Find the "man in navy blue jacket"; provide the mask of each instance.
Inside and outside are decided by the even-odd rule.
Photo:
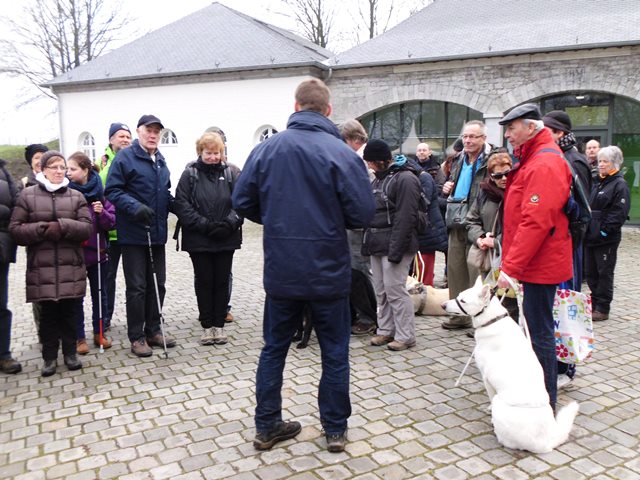
[[[362,228],[373,216],[375,205],[366,170],[361,158],[343,142],[337,128],[328,118],[331,112],[329,89],[320,80],[312,79],[299,84],[295,94],[295,111],[289,119],[286,131],[279,133],[260,144],[250,154],[232,196],[233,206],[240,215],[264,226],[264,286],[266,293],[264,312],[264,346],[260,356],[256,381],[256,434],[254,448],[267,451],[276,443],[296,436],[302,430],[299,422],[282,420],[282,404],[281,393],[286,356],[294,333],[301,323],[303,308],[310,309],[322,354],[322,376],[320,380],[318,399],[321,423],[325,431],[328,451],[337,452],[345,449],[347,420],[350,415],[348,346],[350,333],[349,293],[350,289],[350,257],[346,228]]]
[[[161,304],[164,298],[166,273],[165,246],[167,239],[167,218],[173,199],[170,193],[170,176],[165,159],[157,147],[163,125],[155,115],[142,115],[137,126],[138,139],[128,147],[118,152],[111,166],[106,184],[105,197],[116,206],[116,226],[118,233],[118,242],[121,247],[124,274],[126,285],[126,302],[128,337],[132,345],[131,352],[140,357],[152,356],[151,346],[162,347],[163,342],[150,256],[148,233],[151,239],[153,259]],[[176,346],[175,338],[165,335],[166,347]]]

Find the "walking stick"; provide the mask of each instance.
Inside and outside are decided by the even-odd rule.
[[[155,268],[154,259],[152,249],[150,230],[150,226],[146,226],[147,235],[149,252],[151,267],[153,278],[158,310],[160,318],[161,334],[162,334],[163,342],[164,353],[165,359],[168,359],[168,354],[165,335],[165,325],[159,293],[157,278],[157,274]]]
[[[102,301],[102,290],[101,273],[101,269],[100,242],[100,235],[99,230],[96,231],[97,245],[97,249],[98,291],[99,327],[99,353],[104,353],[103,340],[104,339],[103,332],[103,324]]]

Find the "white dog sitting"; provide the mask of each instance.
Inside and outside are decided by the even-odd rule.
[[[471,316],[475,330],[475,360],[491,402],[492,421],[497,439],[505,447],[539,453],[549,452],[567,440],[579,407],[575,401],[560,409],[555,419],[544,383],[543,371],[530,343],[519,326],[509,316],[497,297],[492,298],[491,289],[478,278],[473,287],[460,293],[456,299],[444,302],[443,307],[448,314]]]

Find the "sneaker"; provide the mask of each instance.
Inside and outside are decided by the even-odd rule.
[[[416,344],[415,340],[411,342],[404,342],[396,340],[393,341],[389,343],[388,343],[387,347],[389,350],[396,351],[402,351],[412,347]]]
[[[255,449],[260,450],[270,450],[276,443],[293,438],[301,432],[301,424],[296,421],[285,422],[279,421],[272,429],[267,432],[257,432],[256,436],[253,443]]]
[[[448,330],[457,330],[471,328],[472,326],[471,319],[466,316],[461,316],[459,317],[452,317],[446,320],[441,323],[442,328]]]
[[[395,339],[391,336],[381,335],[375,335],[375,336],[371,338],[370,344],[374,346],[382,346],[388,344],[394,340]]]
[[[559,390],[564,388],[568,386],[573,380],[574,379],[570,377],[566,374],[559,374],[557,380],[557,389]]]
[[[346,431],[340,434],[325,434],[327,445],[327,450],[332,453],[338,453],[344,451],[347,439],[346,436]]]
[[[15,374],[19,373],[22,369],[21,364],[17,361],[11,357],[0,360],[0,371],[7,374]]]
[[[65,365],[66,365],[68,369],[72,371],[74,370],[78,370],[82,368],[82,364],[75,353],[71,355],[65,355],[63,356]]]
[[[157,347],[164,348],[163,337],[161,331],[151,336],[146,338],[147,344],[151,347]],[[166,348],[172,348],[176,346],[176,341],[173,337],[169,335],[165,335]]]
[[[234,316],[230,313],[232,312],[227,312],[225,319],[225,322],[229,323],[234,321]]]
[[[97,348],[98,347],[102,344],[103,349],[107,349],[111,348],[112,344],[111,338],[106,337],[103,333],[102,338],[101,340],[100,335],[101,334],[94,334],[94,344]]]
[[[609,319],[609,315],[608,313],[604,313],[597,311],[594,310],[592,313],[592,321],[604,321]]]
[[[136,341],[132,342],[131,351],[134,354],[139,357],[148,357],[152,355],[152,349],[147,344],[144,338],[143,338]]]
[[[375,332],[377,326],[373,323],[358,321],[352,326],[351,331],[352,335],[357,336],[367,335]]]
[[[214,344],[218,345],[222,345],[227,343],[228,342],[228,338],[227,337],[224,333],[224,329],[222,327],[218,328],[217,327],[213,327],[213,340]]]
[[[211,328],[205,328],[203,329],[203,333],[200,339],[199,343],[204,346],[209,345],[214,345],[215,343],[214,335],[213,330],[214,332],[214,327],[209,327]]]
[[[77,340],[76,352],[81,355],[85,355],[89,353],[89,347],[87,343],[86,338],[81,339]]]
[[[45,360],[44,364],[41,370],[41,376],[46,377],[54,375],[56,372],[57,365],[57,361],[55,360],[51,360],[47,361]]]

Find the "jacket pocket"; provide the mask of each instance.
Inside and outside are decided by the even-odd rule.
[[[602,211],[592,211],[592,217],[588,227],[586,235],[586,239],[587,243],[592,244],[596,244],[601,242],[602,238],[600,234],[602,219]]]

